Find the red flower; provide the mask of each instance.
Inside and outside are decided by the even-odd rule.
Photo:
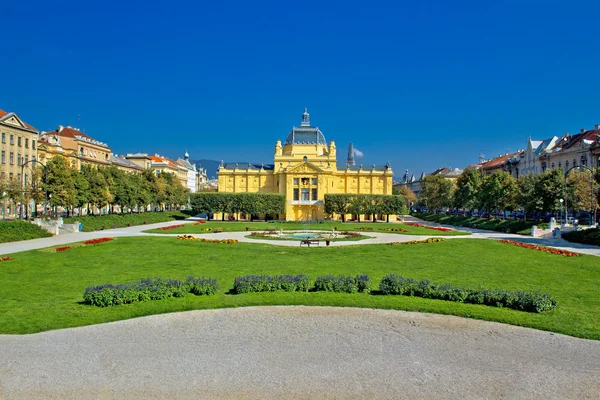
[[[88,240],[83,243],[86,245],[92,245],[109,241],[113,240],[113,238],[107,237],[103,238],[101,238]]]
[[[59,247],[55,249],[56,252],[60,252],[73,248],[70,246],[65,246],[63,247]]]
[[[167,230],[174,229],[182,227],[184,227],[184,224],[179,224],[181,225],[174,225],[158,228],[156,229],[159,230]]]
[[[6,261],[13,260],[13,258],[6,256],[8,257],[2,257],[1,256],[0,261]]]
[[[498,240],[499,242],[514,245],[520,247],[534,250],[541,251],[557,255],[560,255],[570,257],[576,257],[581,254],[568,251],[553,248],[549,247],[530,244],[516,241],[508,240]]]

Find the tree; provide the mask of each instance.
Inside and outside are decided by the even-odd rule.
[[[423,185],[419,197],[421,203],[434,210],[444,209],[452,206],[453,200],[453,194],[455,189],[455,185],[453,181],[449,179],[447,179],[440,175],[428,175],[423,180]]]
[[[417,198],[415,194],[409,187],[405,186],[399,186],[401,187],[395,191],[397,192],[392,194],[394,195],[398,195],[402,197],[404,199],[406,207],[409,207],[416,202]]]
[[[75,204],[76,200],[75,184],[74,177],[71,171],[72,170],[66,159],[60,156],[56,156],[47,161],[48,177],[48,191],[50,198],[49,203],[54,207],[61,206],[67,209]]]
[[[517,193],[518,188],[514,179],[511,175],[503,171],[486,176],[481,187],[480,198],[481,204],[483,208],[489,211],[495,211],[500,212],[506,210],[514,210],[517,204]]]
[[[517,186],[518,190],[517,201],[518,206],[524,209],[524,219],[526,219],[526,215],[537,211],[541,211],[543,206],[542,201],[537,192],[539,176],[531,174],[520,176],[517,180]]]
[[[464,170],[462,174],[457,178],[456,185],[456,190],[454,194],[454,207],[458,208],[474,210],[480,207],[480,201],[479,196],[484,179],[484,175],[481,170],[469,168]]]
[[[598,201],[597,196],[594,190],[596,182],[592,173],[586,170],[582,171],[572,170],[567,177],[567,184],[568,194],[567,198],[568,202],[568,206],[575,210],[588,210],[593,212],[594,209],[598,208]]]
[[[564,197],[564,183],[563,179],[564,174],[562,169],[554,169],[546,172],[540,175],[536,183],[535,194],[539,199],[541,211],[546,212],[552,212],[560,209],[560,204],[559,199]]]

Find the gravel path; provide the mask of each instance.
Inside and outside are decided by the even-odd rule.
[[[600,342],[496,323],[445,316],[386,310],[302,307],[257,307],[196,311],[153,316],[106,324],[20,336],[0,335],[0,398],[5,399],[385,399],[480,399],[484,398],[571,399],[597,399],[600,392]]]

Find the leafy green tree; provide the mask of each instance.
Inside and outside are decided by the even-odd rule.
[[[480,208],[480,201],[479,197],[484,178],[484,174],[481,170],[469,168],[464,170],[462,174],[457,178],[456,185],[456,190],[454,193],[454,207],[471,210]]]
[[[405,202],[406,207],[409,207],[417,201],[417,198],[415,194],[409,187],[405,186],[402,186],[395,191],[397,192],[392,194],[402,196]]]
[[[489,211],[495,211],[514,210],[517,205],[518,188],[515,180],[511,175],[503,171],[486,176],[481,187],[480,196],[480,201],[483,208]]]
[[[76,200],[75,182],[71,168],[65,158],[58,155],[47,161],[48,175],[48,191],[50,198],[49,204],[54,207],[61,206],[68,209],[75,204]]]
[[[421,203],[433,210],[438,210],[451,207],[453,202],[453,196],[455,188],[453,180],[447,179],[440,175],[428,175],[423,180],[423,185],[419,196]]]

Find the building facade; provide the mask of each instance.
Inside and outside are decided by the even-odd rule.
[[[1,137],[0,148],[1,153],[0,176],[0,181],[5,183],[16,180],[18,182],[27,185],[30,180],[33,163],[28,162],[36,159],[37,153],[37,130],[32,126],[24,122],[14,112],[6,112],[0,109],[0,133]],[[25,163],[27,163],[23,171],[24,176],[21,180],[21,166]]]
[[[111,149],[107,144],[96,140],[81,131],[77,128],[60,126],[56,130],[48,132],[41,132],[39,136],[38,156],[40,161],[44,164],[49,160],[58,155],[64,157],[71,167],[81,170],[82,165],[91,165],[96,167],[111,165]]]
[[[198,188],[197,181],[198,177],[197,176],[198,172],[196,166],[190,163],[189,159],[189,155],[186,150],[183,159],[179,158],[175,161],[178,165],[186,169],[186,176],[187,178],[185,186],[192,193],[197,192]]]
[[[350,165],[353,160],[349,160],[343,168],[338,169],[336,147],[333,141],[328,143],[319,128],[311,126],[309,113],[305,109],[300,127],[294,127],[283,144],[278,140],[275,147],[273,164],[221,164],[218,170],[218,191],[239,193],[250,192],[263,192],[284,194],[286,198],[286,206],[285,215],[277,216],[281,219],[298,221],[321,220],[325,219],[324,200],[325,194],[392,194],[392,185],[393,171],[389,164],[377,166]],[[367,215],[360,219],[368,219]]]

